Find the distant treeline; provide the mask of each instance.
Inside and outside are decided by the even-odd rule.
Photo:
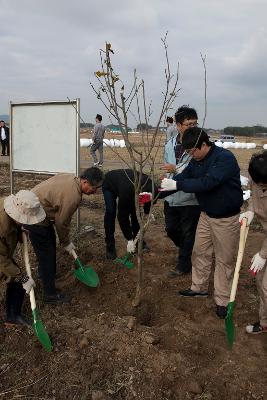
[[[112,124],[108,124],[110,125],[105,125],[105,126],[107,129],[120,131],[120,126],[118,125]],[[80,127],[83,128],[93,128],[94,126],[94,124],[92,123],[80,123]],[[129,132],[131,129],[132,128],[129,128]]]
[[[228,127],[224,128],[224,134],[236,136],[262,136],[267,135],[267,127],[256,125],[257,126],[247,127]]]
[[[80,128],[90,128],[94,127],[94,124],[90,123],[80,123]]]

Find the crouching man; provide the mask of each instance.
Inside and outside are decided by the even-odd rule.
[[[5,321],[6,325],[30,325],[30,322],[21,314],[25,291],[28,295],[33,286],[35,286],[33,279],[21,271],[21,269],[13,259],[13,255],[18,241],[21,240],[21,225],[26,224],[29,226],[39,223],[45,219],[45,212],[41,206],[38,198],[33,192],[26,190],[21,190],[15,195],[11,195],[6,198],[0,199],[0,283],[6,283],[6,300],[5,304],[6,312],[6,317]]]
[[[44,294],[44,302],[47,304],[56,304],[69,303],[70,299],[65,295],[56,290],[55,284],[56,264],[56,237],[54,227],[55,226],[60,243],[70,255],[75,248],[74,244],[70,240],[69,234],[71,218],[79,206],[83,193],[88,195],[96,193],[97,189],[102,186],[104,174],[98,167],[92,167],[87,169],[78,177],[72,174],[62,173],[56,175],[42,182],[33,188],[32,190],[38,197],[46,213],[47,218],[41,223],[34,226],[24,226],[29,232],[29,237],[37,257],[39,266],[39,273],[43,284]]]
[[[240,222],[244,216],[248,219],[249,225],[256,214],[263,229],[265,237],[260,249],[254,256],[251,262],[250,271],[256,278],[258,291],[260,298],[259,321],[249,325],[246,328],[247,333],[256,334],[266,332],[267,334],[267,270],[266,266],[267,252],[267,153],[266,151],[262,153],[253,155],[249,164],[249,172],[251,179],[251,196],[249,200],[248,211],[240,215]]]
[[[127,169],[119,169],[110,171],[105,174],[105,178],[102,189],[105,203],[105,208],[104,225],[105,231],[106,253],[107,259],[115,259],[117,255],[116,251],[114,234],[115,232],[115,227],[116,215],[118,212],[118,221],[122,232],[127,241],[127,252],[134,253],[135,249],[134,240],[140,228],[137,217],[135,203],[134,174],[133,170]],[[143,174],[141,178],[142,191],[147,192],[152,192],[152,181],[147,175]],[[144,213],[149,214],[151,202],[149,201],[144,204]],[[143,246],[144,250],[149,250],[145,242],[143,242]],[[118,200],[118,207],[117,204],[117,198]]]
[[[181,190],[186,193],[195,193],[201,212],[197,227],[192,256],[192,283],[191,288],[179,291],[180,295],[186,297],[207,297],[214,251],[215,257],[214,288],[214,297],[216,305],[216,313],[219,318],[225,318],[227,314],[227,305],[229,301],[231,286],[238,246],[240,229],[239,220],[240,208],[243,202],[243,196],[240,179],[240,171],[237,161],[232,153],[211,143],[207,134],[204,130],[193,126],[185,131],[182,140],[183,147],[192,157],[187,167],[179,174],[170,179],[164,178],[161,185],[164,190]]]

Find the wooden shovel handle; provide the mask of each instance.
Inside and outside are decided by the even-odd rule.
[[[71,253],[75,260],[79,257],[78,256],[73,248],[71,251]]]
[[[232,285],[230,297],[230,302],[233,302],[235,299],[237,288],[239,278],[239,274],[243,257],[245,248],[246,241],[249,229],[248,221],[247,218],[243,218],[242,221],[240,231],[240,235],[238,253],[233,280]]]
[[[25,232],[22,232],[23,247],[23,251],[25,266],[27,274],[30,278],[32,277],[30,264],[29,260],[28,247],[28,243],[27,236]],[[34,289],[32,288],[29,295],[30,295],[30,297],[31,309],[34,310],[36,309],[36,302],[35,298]]]

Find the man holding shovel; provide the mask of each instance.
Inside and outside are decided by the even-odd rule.
[[[104,220],[106,249],[106,255],[107,259],[115,259],[117,256],[115,244],[115,228],[116,214],[118,215],[118,219],[121,230],[124,236],[127,240],[127,253],[134,253],[135,249],[134,240],[140,228],[136,214],[134,180],[134,174],[133,170],[127,169],[119,169],[110,171],[105,174],[105,178],[102,189],[105,203],[105,213]],[[141,179],[142,191],[145,192],[152,192],[152,181],[147,175],[143,174]],[[149,214],[151,202],[144,203],[144,213]],[[145,242],[143,242],[144,249],[148,249]]]
[[[229,300],[233,273],[239,238],[239,218],[240,208],[243,202],[243,196],[240,179],[240,171],[237,161],[232,153],[211,143],[207,134],[204,130],[193,126],[185,131],[182,140],[183,148],[193,157],[183,172],[170,179],[165,178],[162,182],[162,190],[181,190],[187,193],[195,193],[201,210],[200,218],[198,223],[192,257],[192,283],[191,288],[179,291],[180,295],[188,298],[201,297],[207,297],[208,293],[209,278],[211,273],[213,250],[215,254],[214,297],[216,305],[216,313],[219,318],[225,318],[227,314],[227,307]]]
[[[18,264],[14,261],[13,256],[18,241],[21,241],[21,225],[26,224],[29,226],[39,223],[45,219],[45,212],[41,206],[38,198],[33,192],[26,190],[21,190],[15,195],[11,195],[6,198],[0,199],[0,283],[6,283],[6,300],[5,304],[6,312],[6,316],[5,325],[25,325],[29,327],[30,323],[21,313],[25,292],[29,294],[35,283],[27,274],[22,272]]]
[[[248,210],[240,215],[240,221],[246,216],[249,225],[254,217],[255,214],[262,226],[265,236],[264,240],[259,251],[253,257],[251,261],[251,265],[249,270],[256,279],[258,291],[260,298],[259,321],[248,325],[246,328],[246,332],[252,334],[267,333],[267,270],[266,266],[267,254],[267,150],[261,153],[253,155],[250,161],[248,170],[251,178],[251,195],[248,206]]]
[[[47,304],[56,304],[69,303],[70,299],[62,293],[58,292],[55,287],[56,261],[56,237],[54,227],[55,226],[60,243],[69,254],[76,248],[70,240],[69,235],[71,218],[79,206],[83,193],[88,195],[96,193],[97,189],[102,186],[104,176],[102,171],[96,167],[87,168],[78,178],[74,174],[62,173],[58,174],[42,182],[33,188],[32,190],[38,197],[46,213],[46,220],[42,223],[32,226],[24,226],[29,232],[29,237],[37,257],[39,265],[39,271],[44,290],[44,302]]]

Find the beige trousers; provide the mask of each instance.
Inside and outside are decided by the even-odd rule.
[[[216,219],[209,217],[202,211],[197,227],[194,246],[192,256],[192,284],[191,289],[194,291],[208,291],[209,282],[212,266],[213,252],[215,255],[214,287],[214,297],[216,305],[227,306],[229,301],[232,280],[238,248],[240,228],[239,219],[239,214],[233,217]]]
[[[267,267],[265,264],[265,266],[261,271],[257,273],[256,278],[258,291],[260,296],[260,307],[259,312],[260,324],[265,327],[267,327]]]

